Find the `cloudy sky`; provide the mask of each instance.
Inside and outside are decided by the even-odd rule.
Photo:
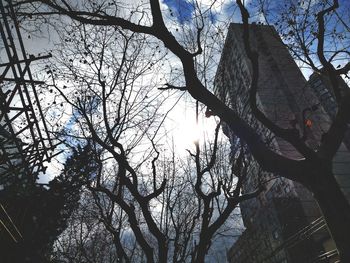
[[[193,104],[190,99],[186,100],[182,100],[169,117],[173,122],[173,127],[171,128],[174,132],[174,136],[178,143],[179,147],[184,148],[199,134],[191,134],[190,138],[187,142],[183,140],[184,134],[189,135],[188,131],[192,131],[196,129],[195,120],[195,116],[193,110]],[[196,7],[194,1],[180,0],[160,0],[163,8],[163,14],[166,19],[176,19],[178,23],[182,25],[189,24],[192,20]],[[225,0],[217,0],[210,10],[211,22],[214,24],[223,21],[227,21],[240,22],[241,18],[236,6],[235,1]],[[38,38],[24,32],[23,35],[28,53],[34,54],[43,53],[47,53],[54,48],[53,43],[57,38],[54,31],[50,31],[48,35]],[[340,0],[341,11],[344,10],[350,10],[350,0]],[[201,9],[206,10],[209,8],[212,1],[208,0],[200,1],[199,0]],[[252,21],[261,21],[262,17],[256,17],[252,16]],[[252,1],[246,1],[247,5]],[[274,4],[280,1],[272,1]],[[180,117],[180,120],[175,119]],[[219,58],[216,59],[218,62]],[[253,15],[254,10],[252,12]]]

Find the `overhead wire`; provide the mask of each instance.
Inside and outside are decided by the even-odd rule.
[[[6,215],[9,220],[9,221],[12,225],[20,237],[23,238],[22,234],[21,234],[16,225],[13,221],[9,214],[8,214],[6,210],[2,204],[1,202],[0,205]]]

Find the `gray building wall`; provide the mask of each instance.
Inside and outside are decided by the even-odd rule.
[[[290,247],[284,246],[285,241],[299,230],[318,219],[321,215],[316,202],[309,191],[299,184],[284,178],[276,178],[276,175],[261,172],[257,163],[252,161],[249,170],[249,178],[244,184],[243,189],[246,193],[254,189],[260,175],[267,182],[265,191],[260,194],[258,198],[246,201],[241,204],[241,210],[244,224],[247,228],[241,237],[230,250],[228,254],[232,258],[232,262],[307,262],[326,250],[322,244],[330,240],[328,232],[324,230]],[[304,111],[309,107],[319,104],[319,100],[316,94],[308,88],[308,84],[275,30],[272,26],[252,25],[250,29],[251,44],[259,53],[259,78],[257,98],[258,107],[262,110],[269,119],[284,128],[291,127],[293,121],[300,130],[304,129],[304,118],[310,119],[313,124],[311,128],[305,128],[307,135],[307,145],[316,150],[322,134],[329,126],[331,120],[323,107],[319,105],[315,111]],[[252,73],[250,63],[245,53],[242,38],[242,26],[238,24],[231,24],[228,33],[225,45],[217,72],[215,82],[217,95],[235,110],[254,128],[261,134],[266,142],[279,153],[294,159],[302,158],[300,154],[288,143],[276,137],[256,120],[249,107],[248,98],[248,92]],[[230,137],[234,136],[229,132],[225,132]]]

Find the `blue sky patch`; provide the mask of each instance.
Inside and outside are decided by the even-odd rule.
[[[188,1],[184,0],[163,0],[163,3],[167,5],[172,12],[172,13],[177,19],[181,24],[183,24],[188,21],[191,20],[193,11],[194,11],[194,4]]]

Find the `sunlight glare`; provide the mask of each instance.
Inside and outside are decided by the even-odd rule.
[[[180,122],[178,126],[173,130],[175,146],[178,152],[183,153],[188,149],[189,150],[193,150],[195,145],[195,143],[199,142],[201,138],[202,135],[203,137],[203,127],[200,123],[198,124],[197,124],[195,119],[193,118],[184,118],[184,120]]]

